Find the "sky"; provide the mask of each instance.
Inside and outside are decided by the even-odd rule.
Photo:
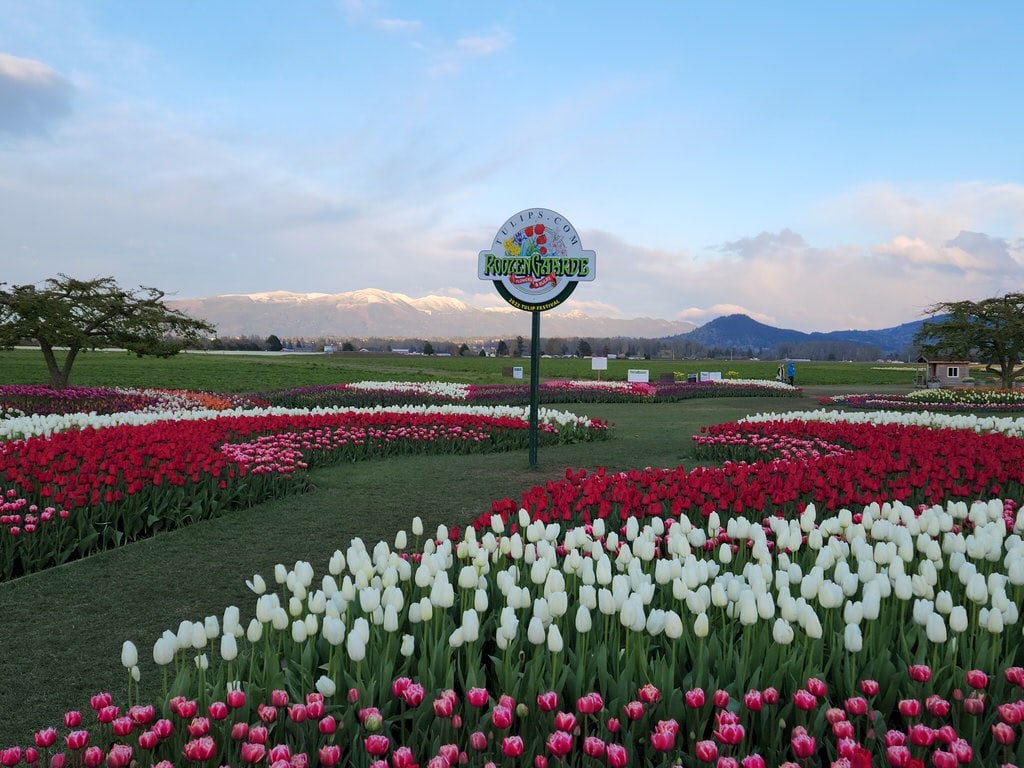
[[[775,326],[805,330],[877,329],[921,319],[935,303],[1024,291],[1024,57],[1019,53],[1024,4],[1014,0],[968,3],[937,0],[806,2],[537,0],[404,2],[383,0],[152,0],[0,0],[0,284],[38,284],[61,273],[84,279],[112,275],[122,287],[155,286],[174,299],[273,291],[338,293],[374,287],[415,297],[447,295],[480,307],[506,306],[492,284],[477,277],[477,259],[507,218],[524,208],[548,208],[566,216],[596,258],[596,280],[582,284],[557,311],[703,322],[738,311]]]

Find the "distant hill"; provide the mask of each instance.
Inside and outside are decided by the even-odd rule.
[[[694,341],[709,347],[751,349],[757,354],[770,350],[777,351],[783,347],[791,348],[790,354],[794,354],[801,347],[825,344],[847,344],[877,348],[882,355],[898,356],[911,346],[915,335],[925,320],[914,321],[893,327],[874,330],[849,330],[809,333],[791,329],[778,328],[761,323],[743,314],[734,314],[717,318],[687,333],[681,334],[673,339]]]

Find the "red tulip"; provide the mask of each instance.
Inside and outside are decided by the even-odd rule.
[[[737,745],[744,739],[745,730],[742,725],[732,723],[728,723],[719,726],[713,733],[714,737],[721,743],[731,745]]]
[[[87,768],[97,768],[102,765],[105,757],[103,750],[98,746],[90,746],[84,750],[82,759],[83,765]]]
[[[248,737],[251,742],[265,745],[268,737],[268,731],[265,726],[259,725],[261,726],[252,726],[249,728]]]
[[[607,721],[606,726],[610,733],[618,733],[621,728],[621,724],[618,718],[614,717],[610,717]]]
[[[977,669],[973,669],[966,672],[966,681],[969,686],[977,690],[985,689],[987,687],[989,680],[987,674],[981,670]]]
[[[763,706],[763,699],[760,691],[753,689],[744,694],[744,703],[747,708],[752,711],[760,711]]]
[[[715,693],[713,699],[715,707],[722,708],[728,707],[730,700],[728,692],[719,688]]]
[[[149,730],[139,734],[137,741],[139,748],[142,749],[151,751],[155,749],[159,743],[159,739],[153,731]]]
[[[1002,745],[1012,745],[1016,739],[1016,735],[1013,728],[1005,722],[994,723],[991,728],[993,737],[996,742]]]
[[[396,697],[401,698],[407,687],[412,684],[412,680],[407,677],[399,677],[394,679],[391,686],[392,694]]]
[[[271,747],[268,753],[268,762],[272,764],[281,761],[290,762],[292,756],[290,748],[287,744],[280,743]]]
[[[915,718],[920,715],[921,707],[920,701],[916,699],[903,699],[898,702],[898,711],[905,717]]]
[[[7,768],[12,768],[20,762],[22,757],[22,749],[19,747],[12,747],[0,750],[0,765],[4,766]]]
[[[848,715],[853,716],[866,714],[867,710],[867,702],[865,698],[861,697],[850,697],[845,700],[844,707]]]
[[[811,677],[806,681],[805,688],[813,695],[818,698],[824,697],[827,693],[827,688],[825,683],[818,678]]]
[[[246,694],[240,690],[230,690],[227,694],[227,704],[233,709],[237,709],[243,707],[246,702]]]
[[[744,768],[766,768],[766,763],[764,759],[761,755],[756,753],[743,757],[740,761],[740,765]]]
[[[65,737],[65,743],[68,748],[74,750],[82,749],[87,745],[89,738],[89,732],[84,730],[76,730],[68,733]]]
[[[451,699],[447,697],[433,699],[433,710],[436,716],[442,718],[450,718],[453,712],[453,704]]]
[[[291,721],[297,723],[304,722],[308,717],[308,710],[305,704],[297,703],[288,707],[288,716]]]
[[[880,687],[877,681],[866,679],[860,681],[860,691],[866,696],[874,696],[878,694]]]
[[[473,731],[469,737],[469,744],[471,748],[477,751],[482,751],[486,749],[488,745],[488,740],[486,734],[481,731]]]
[[[913,746],[925,747],[930,746],[935,740],[936,735],[934,730],[930,727],[921,723],[911,726],[908,730],[908,739]]]
[[[602,710],[604,706],[603,698],[599,693],[591,692],[582,697],[577,700],[577,710],[583,714],[593,714]]]
[[[956,768],[958,762],[955,756],[950,752],[939,749],[935,749],[932,753],[931,757],[933,765],[937,768]]]

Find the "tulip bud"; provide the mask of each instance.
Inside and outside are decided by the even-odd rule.
[[[121,662],[123,666],[129,669],[138,664],[138,653],[135,645],[130,641],[126,640],[123,644],[121,654]]]

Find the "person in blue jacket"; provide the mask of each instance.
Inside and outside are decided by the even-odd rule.
[[[788,382],[791,386],[794,385],[795,377],[795,366],[794,361],[790,360],[787,365],[787,370]]]

